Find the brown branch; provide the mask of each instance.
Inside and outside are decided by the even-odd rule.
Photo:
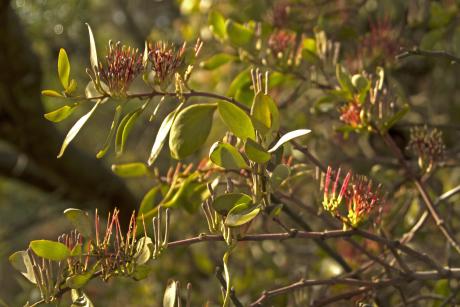
[[[418,48],[413,48],[412,50],[408,50],[396,55],[396,59],[399,60],[409,57],[414,56],[419,56],[432,57],[437,58],[446,59],[450,61],[454,64],[459,64],[460,62],[460,57],[458,57],[446,51],[440,50],[436,50],[430,51],[426,50],[422,50]]]

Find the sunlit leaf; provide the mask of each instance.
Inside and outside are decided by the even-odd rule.
[[[246,224],[252,220],[258,215],[260,211],[260,207],[256,207],[251,203],[245,203],[234,207],[228,214],[225,220],[225,225],[231,227],[237,227]]]
[[[54,90],[42,90],[41,93],[43,96],[54,97],[60,98],[65,97],[62,94]]]
[[[69,131],[65,138],[60,150],[60,151],[57,157],[59,158],[62,157],[66,149],[72,140],[73,140],[80,130],[85,124],[92,115],[97,108],[101,102],[101,100],[98,100],[98,101],[89,112],[80,118]]]
[[[226,35],[225,20],[224,18],[219,12],[215,11],[211,11],[209,14],[208,19],[208,23],[211,31],[215,36],[221,40],[223,40],[226,38],[227,34]]]
[[[144,163],[139,162],[135,162],[133,163],[117,164],[113,164],[112,167],[112,171],[119,176],[124,177],[138,177],[147,175],[149,172],[147,165]]]
[[[254,128],[252,124],[251,118],[242,109],[235,105],[229,102],[219,101],[218,104],[218,110],[221,117],[224,122],[233,134],[240,138],[244,140],[248,138],[255,139],[255,133]]]
[[[96,156],[99,159],[103,157],[107,152],[110,147],[114,135],[121,115],[122,110],[122,106],[120,105],[116,107],[114,116],[110,129],[109,133],[103,146],[101,150],[100,149]]]
[[[137,109],[131,112],[124,116],[119,125],[117,130],[115,142],[115,150],[117,155],[121,155],[124,151],[125,147],[129,134],[137,120],[140,116],[146,107],[146,103],[144,105]]]
[[[264,163],[270,160],[271,156],[261,145],[251,139],[247,139],[246,143],[245,144],[245,152],[248,158],[253,161],[259,163]]]
[[[93,303],[91,301],[86,295],[84,292],[79,289],[72,289],[71,291],[71,295],[72,303],[70,307],[94,307]]]
[[[69,117],[74,111],[77,106],[79,106],[79,103],[75,103],[71,105],[66,105],[51,112],[45,114],[44,117],[48,120],[57,123],[62,121]]]
[[[98,68],[98,60],[96,46],[94,36],[90,26],[87,22],[86,24],[88,28],[89,37],[90,45],[90,59],[91,69],[95,72],[95,76],[96,74],[95,70],[97,66]]]
[[[142,217],[142,214],[144,214],[153,209],[155,204],[154,205],[155,198],[157,194],[160,190],[160,186],[156,186],[152,188],[144,195],[139,208],[138,217]]]
[[[207,70],[212,70],[217,68],[238,58],[235,57],[235,56],[224,53],[220,53],[220,54],[213,55],[212,57],[200,63],[200,67]]]
[[[154,163],[163,147],[170,130],[177,113],[180,108],[180,106],[179,106],[165,117],[160,127],[156,137],[148,160],[148,164],[151,165]]]
[[[140,265],[144,264],[150,259],[152,255],[151,248],[153,248],[153,242],[151,238],[147,236],[147,237],[144,236],[137,241],[136,246],[136,251],[134,255],[134,259],[136,263],[136,264]]]
[[[268,96],[262,93],[258,93],[254,98],[254,101],[251,110],[251,117],[255,128],[260,132],[264,134],[268,132],[272,125],[272,120],[271,109],[269,105]]]
[[[182,159],[192,154],[201,148],[205,142],[211,130],[213,119],[213,115],[216,108],[216,104],[194,104],[182,110],[177,116],[171,128],[169,140],[169,145],[172,157],[176,159]]]
[[[241,154],[236,148],[229,144],[220,142],[215,142],[210,150],[210,160],[215,164],[223,168],[228,169],[243,169],[248,168],[248,165],[244,159]]]
[[[11,264],[16,270],[20,271],[23,276],[28,279],[31,283],[35,284],[36,283],[36,279],[34,273],[31,261],[27,251],[18,251],[14,253],[9,257],[9,260]]]
[[[71,276],[67,278],[65,283],[68,288],[72,289],[79,289],[83,287],[90,281],[92,276],[93,276],[93,273],[94,272],[90,271],[88,272]]]
[[[281,146],[286,143],[292,140],[301,136],[303,136],[311,132],[311,130],[307,129],[299,129],[287,133],[282,136],[273,147],[268,150],[269,153],[271,153],[275,151]]]
[[[243,25],[236,22],[232,20],[227,20],[225,24],[225,28],[229,39],[233,44],[239,47],[248,47],[249,45],[253,40],[253,32],[249,29]]]
[[[163,301],[163,307],[175,307],[176,305],[176,301],[178,293],[178,282],[177,282],[173,280],[169,280],[164,294]]]
[[[59,52],[58,61],[58,75],[61,83],[64,89],[67,89],[69,86],[70,69],[70,65],[66,51],[62,48],[61,48]]]
[[[31,241],[29,246],[37,256],[47,259],[55,261],[59,261],[67,259],[70,255],[70,251],[67,246],[59,242],[52,241],[48,240],[35,240]]]

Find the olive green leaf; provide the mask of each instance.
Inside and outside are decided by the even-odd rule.
[[[54,90],[42,90],[41,93],[43,96],[53,97],[57,97],[60,98],[65,97],[62,94]]]
[[[248,138],[255,139],[255,133],[254,128],[252,124],[251,119],[241,108],[229,102],[219,101],[218,104],[218,110],[221,117],[224,122],[233,134],[240,138],[240,139],[245,140]]]
[[[245,224],[249,222],[255,218],[259,213],[261,209],[255,206],[251,203],[244,203],[234,207],[228,214],[224,222],[226,226],[233,227],[237,227]]]
[[[31,261],[27,251],[18,251],[14,253],[9,257],[9,260],[11,264],[16,270],[20,271],[23,276],[28,279],[31,283],[35,284],[36,280]]]
[[[92,233],[92,225],[91,221],[87,212],[79,209],[73,208],[69,208],[64,211],[65,218],[66,217],[72,224],[84,237],[89,238],[91,237]]]
[[[262,93],[258,93],[254,98],[254,99],[250,114],[251,114],[254,126],[257,130],[263,134],[266,134],[272,126],[272,118],[271,111],[267,97],[267,96]]]
[[[276,189],[277,188],[281,185],[283,181],[289,177],[290,173],[290,169],[287,165],[283,164],[280,164],[275,167],[270,177],[270,182],[272,186],[272,188]]]
[[[115,110],[115,112],[113,120],[110,129],[109,133],[103,146],[101,150],[100,149],[96,156],[99,159],[105,156],[105,155],[110,147],[116,129],[121,115],[122,110],[122,106],[118,105]]]
[[[211,130],[214,112],[216,108],[216,104],[194,104],[182,110],[177,116],[172,125],[169,140],[169,145],[172,157],[176,159],[182,159],[192,154],[201,148],[201,147],[205,142]]]
[[[118,164],[113,164],[111,168],[113,172],[117,175],[121,177],[137,177],[144,176],[149,174],[149,172],[148,168],[146,164],[141,162],[136,162],[132,163]]]
[[[264,163],[270,160],[271,156],[261,145],[251,139],[247,139],[245,145],[245,152],[248,158],[253,161],[259,163]]]
[[[241,193],[226,193],[228,194],[223,194],[216,197],[213,202],[212,205],[213,209],[222,215],[227,215],[229,211],[235,207],[236,206],[242,204],[248,204],[252,202],[252,198],[248,195]]]
[[[98,66],[98,60],[96,46],[94,36],[90,26],[87,22],[86,24],[88,28],[89,37],[90,45],[90,59],[91,69],[97,76],[96,71],[96,70]]]
[[[75,103],[71,105],[66,105],[53,111],[47,113],[43,116],[48,120],[57,123],[62,121],[69,117],[74,111],[77,106],[79,106],[79,103]]]
[[[235,56],[228,54],[224,53],[220,53],[220,54],[213,55],[212,57],[200,63],[200,67],[207,70],[212,70],[217,68],[225,64],[237,59]]]
[[[89,271],[84,273],[80,274],[73,275],[67,278],[65,282],[66,286],[70,288],[71,289],[79,289],[85,286],[91,279],[93,275],[93,271]]]
[[[52,241],[48,240],[35,240],[31,241],[29,246],[37,256],[41,257],[48,260],[59,261],[67,259],[70,255],[70,251],[67,246],[59,242]]]
[[[225,39],[227,35],[226,30],[225,23],[225,19],[219,12],[215,11],[211,11],[209,14],[208,21],[209,26],[211,31],[217,38],[221,40],[221,41]]]
[[[129,134],[134,126],[134,125],[146,107],[146,103],[144,105],[133,111],[124,116],[121,121],[118,127],[115,140],[115,151],[117,155],[121,155],[124,151],[125,147]]]
[[[243,25],[236,22],[232,20],[227,20],[225,24],[225,28],[230,42],[239,47],[248,47],[249,43],[251,43],[253,39],[253,32],[249,29]]]
[[[215,142],[210,150],[210,154],[209,156],[211,161],[215,164],[223,168],[228,169],[245,169],[249,167],[245,160],[241,154],[236,148],[229,144],[220,142]]]

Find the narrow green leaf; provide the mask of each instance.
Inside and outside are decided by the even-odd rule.
[[[27,279],[31,282],[31,283],[36,284],[36,280],[31,261],[27,251],[18,251],[14,253],[9,257],[9,260],[12,266],[17,270]]]
[[[216,104],[194,104],[182,110],[177,116],[171,128],[169,140],[169,145],[172,157],[176,159],[182,159],[192,154],[201,148],[206,141],[211,130],[214,112],[216,108]]]
[[[154,201],[157,194],[160,190],[160,186],[155,186],[149,190],[144,196],[141,202],[138,214],[138,217],[142,218],[142,214],[144,214],[148,212],[153,209],[155,205]]]
[[[173,123],[177,113],[180,108],[182,104],[179,106],[174,110],[166,116],[161,125],[158,132],[154,143],[148,160],[148,164],[151,165],[154,163],[164,145],[166,139],[168,135]]]
[[[230,210],[239,205],[252,203],[252,198],[248,195],[241,193],[226,193],[228,194],[223,194],[216,197],[213,202],[212,205],[213,209],[222,215],[227,215]]]
[[[117,128],[118,122],[119,122],[122,110],[122,106],[118,105],[115,110],[114,118],[113,119],[109,133],[103,146],[99,151],[96,156],[99,159],[105,156],[105,155],[109,149],[112,142],[113,137]]]
[[[67,259],[70,255],[70,251],[67,246],[59,242],[52,241],[48,240],[35,240],[31,241],[29,246],[37,256],[47,259],[55,261],[59,261]]]
[[[272,119],[271,112],[267,96],[262,93],[258,93],[254,98],[253,104],[251,109],[251,113],[252,119],[254,126],[257,130],[263,134],[266,134],[272,126]]]
[[[246,47],[246,49],[253,40],[253,32],[249,29],[243,25],[236,22],[232,20],[227,20],[225,24],[225,28],[229,39],[233,44],[239,47]]]
[[[75,103],[73,104],[64,106],[53,111],[45,114],[44,117],[48,120],[57,123],[62,121],[69,117],[74,111],[77,106],[79,106],[79,103]]]
[[[219,12],[215,11],[211,11],[209,14],[208,21],[209,26],[211,31],[217,38],[221,40],[221,41],[225,39],[227,35],[225,25],[225,19]]]
[[[65,91],[67,95],[71,95],[77,88],[77,81],[75,79],[71,79],[70,82],[69,86]]]
[[[213,55],[212,57],[200,63],[200,67],[207,70],[213,70],[219,67],[232,61],[238,59],[234,56],[229,54],[224,53],[220,53],[220,54]]]
[[[147,165],[144,163],[138,162],[134,162],[136,163],[117,164],[113,164],[112,167],[112,171],[117,175],[123,177],[138,177],[148,175],[149,171]]]
[[[246,224],[255,218],[259,213],[261,208],[255,206],[250,203],[245,203],[234,207],[228,214],[225,220],[225,225],[229,227],[237,227]]]
[[[260,163],[264,163],[269,161],[271,157],[271,155],[259,144],[251,139],[247,139],[247,140],[245,144],[245,152],[249,159],[255,162]]]
[[[65,97],[62,94],[54,90],[42,90],[41,93],[43,96],[54,97],[60,98]]]
[[[58,61],[58,75],[61,83],[64,89],[67,90],[69,86],[70,69],[70,65],[66,51],[65,51],[62,47],[59,52]]]
[[[97,66],[98,68],[98,62],[96,46],[94,36],[90,26],[87,22],[86,24],[88,28],[89,37],[90,45],[90,60],[91,68],[95,74],[96,76],[96,72],[95,70]]]
[[[405,104],[398,112],[393,115],[390,119],[385,122],[384,126],[384,130],[387,131],[394,125],[399,121],[409,112],[410,108],[408,104]]]
[[[91,238],[92,232],[92,223],[90,219],[89,214],[85,211],[79,209],[73,208],[69,208],[64,211],[64,213],[65,217],[70,221],[75,228],[76,229],[86,238]]]
[[[291,141],[291,140],[310,133],[312,131],[308,129],[299,129],[287,133],[282,136],[273,147],[268,150],[269,153],[271,153],[277,150],[279,147],[288,142]]]
[[[80,130],[85,124],[100,104],[102,100],[98,100],[97,102],[90,111],[79,119],[69,131],[65,138],[60,151],[57,157],[58,158],[62,157],[67,147],[70,143],[73,140]]]
[[[248,138],[255,139],[255,131],[250,117],[242,109],[235,105],[229,102],[219,101],[218,104],[218,109],[220,116],[231,132],[244,141]]]
[[[248,85],[251,83],[251,79],[249,71],[249,68],[248,68],[239,73],[233,80],[231,83],[227,92],[227,95],[231,97],[235,96],[238,90],[239,90],[243,87]]]
[[[347,71],[340,64],[336,64],[336,76],[341,88],[351,95],[354,93],[354,87]]]
[[[215,142],[210,150],[210,160],[217,165],[223,168],[228,169],[244,169],[248,168],[248,165],[241,154],[236,148],[229,144],[220,142]]]

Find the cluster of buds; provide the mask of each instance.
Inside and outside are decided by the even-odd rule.
[[[284,30],[277,30],[271,34],[268,40],[269,53],[273,54],[276,58],[281,59],[287,57],[292,57],[298,53],[295,50],[296,44],[295,33]]]
[[[372,212],[376,207],[380,207],[384,203],[384,199],[382,195],[380,186],[374,187],[371,181],[363,176],[353,176],[349,171],[343,180],[338,195],[337,191],[340,184],[340,168],[333,174],[332,168],[328,167],[324,184],[324,191],[323,206],[326,211],[330,212],[344,222],[344,226],[349,225],[353,227],[357,227],[370,216]],[[342,216],[340,211],[342,204],[346,204],[347,213],[346,216]],[[329,189],[332,181],[334,181],[331,190]],[[335,180],[332,176],[335,175]]]
[[[362,104],[359,103],[354,100],[352,100],[347,103],[339,108],[340,116],[340,120],[347,124],[348,125],[354,128],[359,128],[363,127],[365,122],[364,119],[364,110]]]
[[[126,95],[126,93],[134,79],[143,71],[143,62],[142,55],[140,54],[138,49],[123,45],[119,41],[115,44],[110,41],[108,48],[105,66],[100,62],[97,70],[97,74],[101,81],[105,83],[112,96],[118,96],[122,97]]]
[[[152,64],[152,69],[155,74],[155,78],[157,83],[162,84],[166,81],[171,79],[175,74],[178,70],[182,63],[184,58],[186,44],[184,43],[180,48],[176,48],[175,44],[169,44],[161,41],[154,43],[150,43],[148,47],[148,52],[149,58]]]
[[[435,128],[430,130],[426,125],[422,127],[415,127],[410,130],[410,140],[407,149],[414,153],[418,158],[418,163],[420,168],[426,172],[430,172],[436,164],[444,159],[445,147],[442,136],[442,132]]]

